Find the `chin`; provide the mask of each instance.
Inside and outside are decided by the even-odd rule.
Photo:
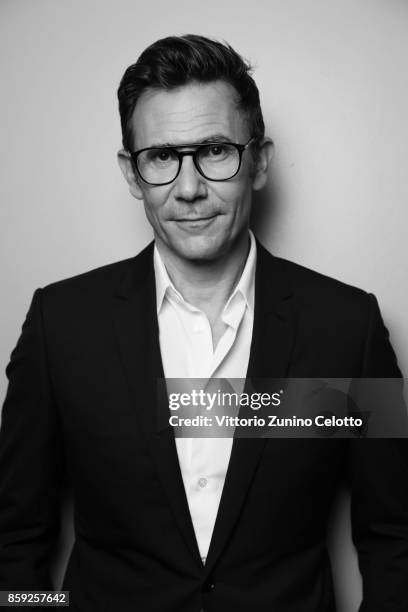
[[[181,242],[177,242],[174,249],[181,258],[191,261],[203,262],[216,260],[224,255],[229,250],[226,242],[214,237],[202,236],[197,236],[195,237],[185,239]]]

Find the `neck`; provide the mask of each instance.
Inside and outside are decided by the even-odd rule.
[[[205,312],[211,322],[217,319],[230,295],[240,278],[249,252],[250,240],[248,231],[245,230],[228,253],[219,259],[208,261],[201,261],[187,260],[179,257],[169,250],[167,246],[156,238],[156,245],[168,272],[169,277],[176,288],[187,302]]]

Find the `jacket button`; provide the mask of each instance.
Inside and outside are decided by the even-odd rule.
[[[214,590],[215,586],[215,584],[210,580],[212,579],[207,579],[204,583],[202,589],[204,592],[208,592]]]

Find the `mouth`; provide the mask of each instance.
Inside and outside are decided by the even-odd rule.
[[[182,227],[190,229],[199,229],[211,224],[213,220],[217,218],[218,214],[213,215],[209,216],[192,217],[175,219],[175,222]]]
[[[214,218],[218,215],[215,214],[214,215],[202,216],[191,217],[181,218],[175,219],[176,222],[187,223],[205,222]]]

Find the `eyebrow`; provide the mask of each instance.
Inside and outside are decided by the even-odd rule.
[[[194,146],[196,145],[203,144],[223,142],[227,142],[232,143],[231,138],[221,133],[216,133],[218,134],[213,134],[203,139],[189,143],[168,143],[170,142],[162,143],[154,143],[148,148],[174,148]]]

